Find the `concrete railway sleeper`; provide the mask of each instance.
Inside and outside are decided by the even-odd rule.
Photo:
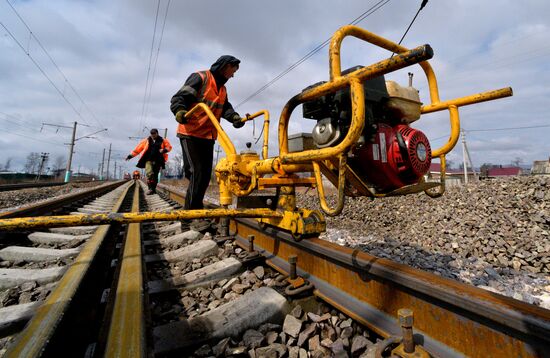
[[[300,296],[285,297],[284,292],[288,284],[286,278],[264,264],[265,260],[249,245],[250,252],[237,246],[233,237],[221,237],[213,232],[203,234],[192,230],[182,231],[180,222],[157,222],[145,224],[131,224],[116,230],[110,238],[117,239],[116,232],[124,231],[124,240],[112,245],[111,253],[95,271],[103,271],[103,280],[81,281],[81,285],[95,285],[87,300],[64,298],[63,302],[74,301],[62,308],[56,306],[60,300],[50,302],[57,292],[53,292],[42,306],[36,302],[33,308],[37,313],[21,333],[14,335],[5,356],[44,356],[59,355],[82,356],[206,356],[244,356],[250,354],[257,356],[348,356],[352,349],[358,355],[368,350],[374,352],[376,336],[345,316],[312,298],[310,289]],[[166,210],[178,206],[157,196],[145,196],[146,203],[138,201],[144,188],[124,186],[129,196],[133,197],[132,212],[143,210]],[[89,235],[81,226],[78,235]],[[78,295],[81,288],[73,286],[74,294]],[[56,285],[58,290],[67,275]]]

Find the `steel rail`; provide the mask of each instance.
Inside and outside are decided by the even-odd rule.
[[[240,247],[247,249],[249,244],[248,235],[254,235],[254,248],[267,258],[267,262],[275,269],[286,274],[290,272],[289,256],[297,255],[297,273],[316,285],[315,294],[384,337],[401,334],[397,319],[397,310],[403,308],[413,309],[415,317],[415,338],[433,355],[443,357],[541,357],[550,352],[550,311],[542,308],[404,265],[344,247],[316,238],[306,239],[297,243],[289,234],[270,228],[263,231],[255,220],[247,219],[231,220],[230,227]],[[183,194],[162,185],[160,191],[168,191],[171,199],[181,202]]]
[[[42,202],[27,206],[11,211],[0,213],[0,219],[19,218],[24,217],[44,215],[44,214],[52,212],[69,204],[92,197],[104,194],[125,183],[127,181],[118,181],[114,182],[108,183],[72,194],[66,195],[59,198],[53,198]]]
[[[29,188],[35,188],[46,187],[59,186],[67,184],[68,183],[62,182],[48,182],[36,183],[33,182],[29,183],[22,183],[6,184],[0,185],[0,192],[5,191],[17,190]]]
[[[139,223],[133,223],[128,226],[122,258],[120,273],[119,273],[113,312],[111,319],[105,357],[146,357],[144,304],[143,291],[143,278],[141,230]],[[135,184],[132,206],[132,212],[140,212],[140,186]]]
[[[10,345],[6,353],[5,357],[38,357],[42,355],[54,335],[57,328],[66,317],[71,303],[77,292],[81,288],[81,284],[88,272],[110,229],[110,225],[101,225],[94,233],[80,253],[59,282],[54,290],[40,307],[21,333],[17,335],[15,342]],[[112,211],[119,211],[130,186],[129,183],[117,201],[113,206]]]

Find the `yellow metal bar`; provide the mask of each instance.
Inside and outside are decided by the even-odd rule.
[[[352,117],[350,127],[342,142],[335,146],[314,150],[308,150],[300,152],[286,153],[281,153],[281,163],[290,163],[309,162],[312,160],[322,160],[336,157],[348,150],[359,139],[364,127],[364,113],[365,109],[364,104],[364,89],[361,82],[355,78],[350,78],[349,80],[352,105]]]
[[[268,152],[269,130],[269,122],[270,124],[269,116],[269,112],[266,110],[262,110],[251,115],[247,115],[243,120],[243,122],[245,122],[249,120],[251,120],[261,115],[264,115],[263,130],[263,140],[262,155],[262,159],[267,159],[268,157]]]
[[[21,333],[17,336],[17,340],[10,346],[5,356],[10,358],[23,357],[39,357],[47,344],[52,337],[56,328],[67,310],[70,303],[88,270],[93,260],[104,240],[109,229],[109,225],[101,225],[94,233],[57,285],[54,291],[49,295],[47,299],[39,308],[34,316]],[[128,185],[111,210],[118,211],[122,205],[123,200],[128,190],[131,185]]]
[[[0,220],[0,232],[41,228],[100,225],[114,223],[131,223],[161,221],[177,221],[187,219],[228,217],[243,218],[281,217],[281,213],[267,209],[203,209],[199,210],[177,210],[169,212],[118,213],[107,213],[83,215],[73,215],[51,216],[36,217],[9,219]]]
[[[349,26],[344,26],[337,30],[331,39],[329,50],[330,72],[330,77],[331,81],[341,76],[341,69],[340,50],[343,39],[347,36],[352,36],[361,39],[374,45],[388,50],[395,53],[403,53],[409,51],[409,49],[368,31],[353,25],[347,25]],[[424,71],[428,81],[431,102],[435,103],[439,102],[439,95],[437,81],[434,71],[428,61],[418,62]]]
[[[435,150],[432,150],[432,158],[439,157],[446,154],[452,150],[456,144],[458,140],[460,131],[460,124],[458,108],[454,105],[451,105],[448,107],[450,115],[450,123],[451,131],[449,139],[443,146]]]
[[[363,95],[362,82],[369,79],[400,69],[427,59],[433,57],[433,52],[429,46],[425,45],[400,54],[388,59],[383,60],[372,65],[364,67],[344,76],[337,77],[332,81],[325,83],[303,92],[295,96],[289,100],[283,109],[279,122],[278,132],[279,138],[280,156],[282,164],[295,163],[302,161],[320,160],[337,156],[341,151],[342,143],[349,146],[354,143],[349,143],[351,128],[344,140],[339,146],[333,147],[294,153],[288,153],[288,121],[293,110],[297,105],[336,91],[347,86],[352,86],[352,82],[356,83],[356,90],[352,91],[352,110],[355,115],[359,109],[355,107],[361,104],[363,112],[362,111],[360,121],[364,123],[364,95],[362,96],[363,102],[358,103],[357,98],[353,98],[353,91],[357,96],[360,88]],[[333,148],[339,148],[337,151]]]
[[[146,356],[145,343],[145,332],[143,290],[142,253],[140,223],[133,223],[129,225],[125,242],[117,288],[116,295],[106,348],[106,357],[142,357]],[[132,212],[139,213],[139,201],[140,187],[136,184],[134,192],[132,207]]]
[[[321,208],[326,215],[331,216],[335,216],[339,215],[342,211],[344,206],[345,200],[345,192],[344,194],[345,186],[346,160],[347,154],[341,154],[339,158],[339,166],[338,170],[339,174],[338,181],[338,194],[337,203],[335,208],[330,208],[326,200],[321,174],[319,163],[315,161],[313,163],[313,167],[318,190],[318,195],[320,203]]]
[[[193,107],[185,116],[187,118],[196,112],[202,109],[207,115],[218,132],[218,137],[220,144],[228,158],[231,158],[236,155],[236,151],[233,144],[221,126],[218,120],[207,105],[203,103],[199,103]]]
[[[459,107],[492,100],[508,97],[513,95],[512,87],[507,87],[501,89],[480,93],[463,97],[441,102],[434,104],[423,106],[421,109],[422,114],[430,113],[447,109],[449,106],[453,105]]]
[[[437,192],[434,192],[430,190],[426,190],[425,192],[428,196],[432,198],[436,198],[440,197],[444,194],[445,190],[446,167],[446,159],[445,155],[442,155],[438,158],[440,158],[440,185]]]

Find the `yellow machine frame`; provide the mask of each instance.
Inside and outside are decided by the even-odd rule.
[[[218,131],[220,144],[226,155],[219,163],[215,170],[220,189],[220,203],[224,208],[231,204],[234,196],[245,196],[257,189],[272,187],[278,188],[279,197],[276,209],[282,213],[282,217],[259,218],[260,222],[288,230],[296,237],[304,235],[318,233],[325,230],[325,219],[319,211],[297,208],[295,197],[295,186],[317,187],[321,207],[326,215],[339,215],[344,206],[346,175],[354,177],[353,184],[361,187],[360,192],[367,196],[378,197],[393,195],[401,195],[422,191],[433,197],[441,196],[444,192],[445,168],[445,155],[451,151],[458,141],[460,129],[459,107],[505,97],[513,95],[510,87],[445,101],[440,100],[436,76],[428,60],[434,55],[428,44],[411,50],[358,27],[354,26],[343,26],[332,37],[329,50],[330,78],[328,82],[304,91],[290,99],[282,110],[278,126],[279,155],[268,159],[269,113],[265,109],[243,119],[245,121],[264,115],[262,159],[253,154],[238,155],[230,139],[208,107],[200,102],[186,116],[200,110],[207,114]],[[361,82],[411,65],[419,63],[427,78],[431,103],[420,108],[422,114],[445,110],[449,110],[450,120],[450,135],[448,141],[441,147],[432,151],[432,158],[439,158],[441,165],[441,178],[439,183],[420,183],[396,190],[390,193],[376,193],[358,178],[346,163],[347,153],[360,136],[364,127],[364,91]],[[298,105],[344,88],[349,86],[352,100],[352,117],[350,129],[341,143],[332,147],[290,153],[288,149],[288,124],[292,112]],[[362,68],[345,75],[341,73],[340,49],[342,41],[346,36],[352,36],[388,50],[397,54],[396,56]],[[327,204],[321,174],[329,175],[323,168],[335,169],[338,174],[332,178],[333,183],[337,183],[338,195],[336,206],[332,208]],[[295,176],[299,172],[313,172],[313,176],[306,178]],[[439,189],[434,192],[429,190],[435,186]]]
[[[12,230],[24,228],[103,224],[114,222],[136,222],[186,219],[200,217],[255,217],[263,225],[271,225],[289,231],[297,239],[304,235],[317,234],[326,230],[325,218],[320,211],[296,207],[295,190],[296,186],[317,187],[321,210],[328,216],[339,215],[343,209],[346,195],[380,197],[413,193],[424,191],[431,197],[441,196],[445,189],[445,155],[453,149],[458,140],[460,129],[459,107],[510,96],[513,90],[509,87],[445,101],[440,100],[436,76],[428,61],[434,54],[429,44],[409,49],[355,26],[343,26],[332,36],[329,50],[330,76],[329,81],[295,95],[286,104],[281,113],[278,125],[279,155],[268,159],[269,113],[265,110],[246,116],[244,122],[264,115],[262,160],[258,154],[249,152],[237,154],[235,147],[207,105],[199,103],[187,113],[186,118],[201,110],[207,115],[218,132],[220,144],[226,155],[215,168],[219,188],[221,209],[177,211],[169,213],[148,213],[108,214],[10,219],[0,220],[0,231]],[[450,135],[448,141],[441,147],[432,151],[432,158],[439,158],[441,165],[440,183],[419,183],[400,188],[388,193],[378,193],[368,186],[346,163],[348,153],[363,133],[365,109],[363,81],[404,68],[413,64],[419,64],[427,77],[431,103],[421,107],[421,115],[447,109],[450,119]],[[332,147],[294,152],[288,152],[288,127],[291,113],[298,105],[337,91],[346,87],[350,88],[352,114],[350,127],[346,135],[340,143]],[[348,36],[352,36],[395,53],[392,57],[343,75],[341,71],[340,51],[342,40]],[[277,188],[276,210],[260,209],[229,209],[234,197],[248,196],[256,189]],[[336,185],[338,194],[336,205],[332,208],[327,204],[322,178],[323,174]],[[314,174],[304,178],[295,174],[304,172]]]

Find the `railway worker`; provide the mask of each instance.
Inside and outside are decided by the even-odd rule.
[[[136,166],[139,168],[145,168],[146,172],[148,188],[149,188],[147,195],[155,194],[158,181],[159,170],[165,168],[165,164],[168,159],[168,153],[173,149],[168,139],[160,137],[157,129],[154,128],[150,130],[150,136],[142,140],[126,158],[127,161],[141,153],[141,156]]]
[[[202,111],[196,112],[188,118],[185,117],[186,113],[198,103],[206,103],[218,120],[222,117],[232,123],[235,128],[240,128],[244,125],[239,114],[233,108],[228,99],[225,84],[232,77],[239,67],[240,60],[232,56],[224,55],[211,65],[209,70],[196,72],[190,75],[181,89],[172,97],[170,109],[173,113],[178,124],[177,135],[180,139],[184,160],[185,175],[190,179],[185,200],[184,209],[202,209],[204,196],[211,177],[214,146],[217,135],[217,131],[207,115]],[[181,223],[184,229],[188,226],[198,231],[203,231],[209,229],[211,223],[207,220],[195,220],[191,223],[186,221]]]

